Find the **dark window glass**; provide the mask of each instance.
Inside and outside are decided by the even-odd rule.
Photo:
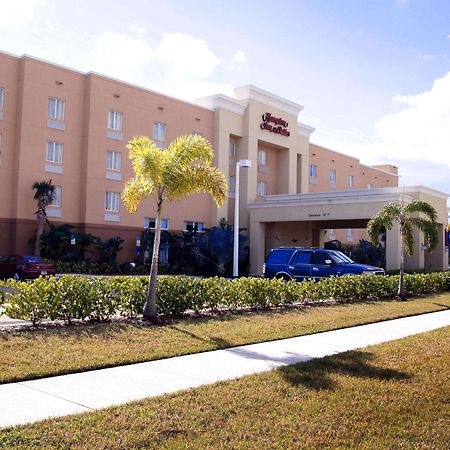
[[[41,263],[45,262],[42,258],[33,256],[24,256],[23,259],[24,262],[27,263]]]
[[[321,265],[327,265],[325,261],[327,260],[331,260],[330,255],[326,253],[314,253],[312,257],[312,264]]]
[[[296,252],[292,259],[291,264],[310,264],[311,258],[311,252],[305,252],[299,251],[301,252]]]
[[[292,253],[292,250],[288,249],[278,249],[271,252],[267,260],[267,263],[272,264],[284,264],[288,263]]]

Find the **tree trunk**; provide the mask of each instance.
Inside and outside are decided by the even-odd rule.
[[[37,216],[37,225],[36,238],[34,252],[34,256],[40,256],[40,240],[43,232],[44,222],[45,212],[43,211],[41,207],[40,206],[36,214]]]
[[[400,253],[401,251],[400,260],[400,272],[399,276],[398,295],[398,299],[402,301],[406,299],[405,291],[404,278],[404,233],[403,226],[404,225],[400,224]]]
[[[155,228],[155,233],[151,266],[149,278],[149,284],[148,289],[147,300],[143,311],[143,315],[145,319],[153,320],[157,318],[156,297],[157,280],[159,257],[159,253],[161,230],[161,205],[158,205],[157,215],[156,219]]]

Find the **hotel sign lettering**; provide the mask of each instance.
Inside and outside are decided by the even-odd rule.
[[[262,116],[262,122],[259,127],[263,130],[266,130],[276,134],[280,134],[289,137],[291,132],[287,130],[288,124],[289,123],[281,118],[274,117],[271,113],[264,113]]]

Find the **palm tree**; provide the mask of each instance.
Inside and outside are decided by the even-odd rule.
[[[130,141],[127,146],[134,171],[134,177],[128,180],[122,193],[122,199],[128,210],[132,213],[136,211],[140,203],[144,198],[153,197],[156,203],[156,216],[155,233],[147,299],[143,313],[144,317],[151,320],[155,319],[157,315],[156,304],[156,289],[161,228],[161,220],[163,207],[166,201],[173,201],[194,193],[205,192],[210,193],[216,203],[220,207],[226,199],[227,185],[224,174],[217,168],[211,166],[213,158],[213,150],[210,144],[200,135],[189,135],[179,137],[172,141],[166,149],[159,148],[149,137],[139,136]]]
[[[439,240],[439,235],[436,222],[437,217],[437,213],[434,207],[425,201],[417,200],[413,200],[405,205],[398,202],[390,202],[385,205],[380,212],[373,217],[368,223],[367,229],[369,237],[374,245],[378,245],[380,235],[384,229],[391,230],[394,222],[396,222],[400,225],[400,274],[398,292],[398,298],[405,301],[404,270],[404,250],[412,256],[414,246],[413,231],[414,227],[423,232],[425,241],[429,251],[433,251]]]
[[[44,223],[47,217],[46,210],[47,206],[52,203],[54,197],[55,187],[52,183],[51,179],[48,181],[33,182],[32,189],[35,190],[34,199],[37,200],[37,210],[35,214],[37,218],[37,228],[35,245],[34,252],[34,256],[40,256],[40,241],[43,231]]]

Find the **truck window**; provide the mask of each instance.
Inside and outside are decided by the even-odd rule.
[[[287,264],[291,256],[292,252],[292,250],[288,249],[277,249],[272,251],[269,255],[267,259],[267,263],[270,264]]]
[[[331,260],[330,255],[326,253],[322,253],[316,252],[318,253],[314,253],[312,257],[312,264],[319,265],[327,265],[325,261],[327,260]]]
[[[291,264],[295,265],[296,264],[310,264],[311,258],[311,252],[301,251],[299,251],[295,253],[291,262]]]

